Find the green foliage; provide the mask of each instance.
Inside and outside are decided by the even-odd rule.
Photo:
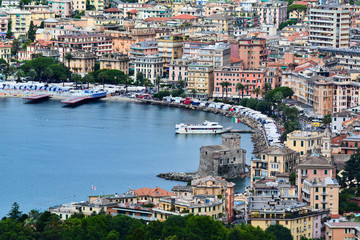
[[[344,186],[347,181],[348,185],[351,189],[352,188],[356,189],[356,194],[360,195],[360,149],[357,149],[355,153],[356,154],[351,155],[350,159],[346,162],[343,174],[343,178],[341,182],[342,182]]]
[[[142,72],[138,72],[136,75],[136,85],[141,85],[139,86],[143,85],[144,79],[143,73]]]
[[[13,32],[11,31],[12,29],[12,20],[9,20],[8,23],[8,30],[6,34],[7,39],[8,38],[11,38],[13,36]]]
[[[164,97],[169,96],[172,94],[168,91],[162,91],[160,92],[159,92],[153,95],[154,98],[162,100]]]
[[[296,20],[292,19],[289,20],[285,22],[280,23],[279,26],[279,30],[281,30],[287,26],[295,25],[297,22]]]
[[[23,212],[19,211],[19,204],[16,202],[14,202],[11,208],[11,209],[8,214],[9,218],[16,221],[19,221],[22,215],[22,213]]]
[[[275,225],[271,225],[264,231],[267,233],[274,235],[276,240],[293,240],[293,236],[291,234],[290,230],[282,225],[277,224]]]
[[[329,125],[331,122],[331,114],[328,114],[324,115],[324,116],[322,120],[322,123],[326,125]]]
[[[14,39],[12,44],[11,51],[11,55],[13,56],[17,55],[17,54],[20,49],[21,43],[18,39]]]
[[[33,21],[31,21],[30,24],[29,29],[27,35],[28,39],[32,42],[35,40],[36,28],[33,23]]]
[[[96,82],[101,83],[103,83],[103,79],[105,84],[124,84],[126,81],[126,76],[123,72],[119,70],[107,69],[100,69],[102,70],[98,70],[92,73],[91,74]]]
[[[76,19],[80,19],[82,18],[80,17],[85,15],[85,11],[84,10],[79,13],[78,9],[77,11],[76,9],[74,17],[72,18]]]
[[[39,27],[40,29],[44,29],[44,21],[42,21]]]
[[[289,6],[288,5],[287,11],[289,12],[296,11],[297,13],[306,11],[307,9],[307,7],[303,5],[299,4],[293,4]]]
[[[216,220],[209,216],[202,216],[190,214],[184,217],[175,215],[169,217],[165,222],[157,221],[152,221],[147,224],[143,221],[124,215],[117,215],[113,217],[105,214],[94,214],[86,217],[82,214],[75,214],[70,218],[61,222],[58,216],[47,211],[41,214],[37,210],[32,210],[27,217],[23,224],[21,221],[10,218],[4,218],[0,222],[0,240],[16,240],[39,239],[43,240],[47,239],[56,240],[61,239],[68,240],[72,239],[81,240],[95,240],[99,239],[112,240],[136,240],[140,239],[153,240],[157,240],[161,239],[168,240],[183,240],[187,239],[192,240],[233,240],[237,239],[258,240],[275,240],[274,235],[266,232],[257,227],[243,225],[229,226],[225,226],[220,221]]]
[[[25,64],[21,66],[21,70],[23,70],[26,76],[34,77],[37,80],[43,81],[45,79],[50,82],[54,81],[57,82],[66,79],[66,75],[68,71],[65,67],[61,64],[56,63],[53,59],[45,57],[38,57],[38,58],[25,62]]]
[[[294,92],[291,88],[287,87],[278,87],[274,89],[269,91],[265,96],[265,100],[266,99],[270,101],[279,101],[279,96],[285,99],[286,98],[291,98],[293,96]],[[282,95],[282,96],[279,94],[280,92]]]
[[[292,172],[294,173],[291,173],[289,177],[289,181],[291,185],[295,186],[296,177],[296,173]]]

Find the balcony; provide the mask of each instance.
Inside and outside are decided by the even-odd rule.
[[[329,194],[326,192],[322,192],[321,195],[325,195],[325,196]]]

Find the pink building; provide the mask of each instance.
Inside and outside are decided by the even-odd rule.
[[[144,42],[140,42],[133,44],[130,48],[130,59],[134,60],[139,57],[141,57],[147,55],[154,55],[158,54],[158,42],[156,41],[142,41]]]
[[[187,81],[188,79],[187,75],[188,69],[188,65],[191,64],[195,63],[195,61],[194,60],[184,59],[175,59],[168,64],[169,68],[169,81],[173,81],[176,82],[181,80],[183,81]]]
[[[224,67],[220,69],[214,70],[214,88],[213,97],[222,97],[222,88],[221,83],[227,81],[225,82],[230,82],[230,86],[228,88],[228,97],[235,98],[239,98],[239,92],[236,88],[237,84],[240,83],[245,86],[244,93],[244,97],[250,97],[257,98],[255,97],[261,98],[261,91],[265,83],[265,79],[266,71],[265,69],[253,70],[243,70],[241,66],[234,66],[230,67]],[[260,93],[256,97],[255,89],[260,87]],[[240,90],[240,96],[242,93]],[[224,94],[225,96],[225,89]]]

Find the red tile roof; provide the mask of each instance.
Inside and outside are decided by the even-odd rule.
[[[240,59],[235,57],[231,56],[231,63],[241,62],[244,61]]]
[[[117,12],[119,13],[120,12],[122,12],[122,11],[116,8],[108,8],[110,9],[105,9],[104,12],[108,13],[112,12],[110,13]]]
[[[0,43],[0,48],[7,48],[11,47],[11,45],[1,42]]]
[[[133,14],[138,13],[138,10],[136,9],[134,9],[127,12],[128,13]]]
[[[146,187],[142,188],[139,189],[135,190],[134,191],[134,195],[139,196],[144,196],[161,197],[170,196],[174,196],[175,194],[165,190],[158,187],[153,188],[153,189]]]
[[[188,14],[182,14],[172,17],[172,19],[175,19],[186,20],[196,19],[199,18]]]
[[[161,17],[149,17],[143,20],[146,22],[160,22],[169,21],[170,19],[171,18]]]

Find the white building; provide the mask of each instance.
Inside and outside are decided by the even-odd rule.
[[[2,7],[17,6],[19,6],[20,0],[3,0],[1,3]]]
[[[153,7],[147,7],[137,8],[138,12],[137,18],[140,19],[145,19],[151,17],[165,17],[170,18],[171,16],[171,8],[167,7],[168,6],[157,5]]]
[[[343,112],[334,113],[332,116],[331,127],[331,131],[332,133],[339,134],[343,129],[342,123],[355,117],[357,115],[349,111],[341,111]]]
[[[344,6],[336,5],[321,5],[314,7],[310,8],[309,13],[309,43],[312,45],[325,47],[344,48],[349,48],[350,28],[350,10]]]
[[[262,25],[266,24],[273,25],[275,25],[278,29],[281,22],[285,22],[287,19],[287,2],[274,1],[272,2],[266,2],[262,3],[255,7],[255,8],[259,15],[260,24]]]
[[[161,76],[162,78],[163,73],[163,69],[164,61],[163,57],[162,57],[158,55],[147,55],[136,59],[134,63],[134,70],[135,76],[140,72],[142,72],[144,77],[144,78],[148,78],[153,84],[157,76]]]

